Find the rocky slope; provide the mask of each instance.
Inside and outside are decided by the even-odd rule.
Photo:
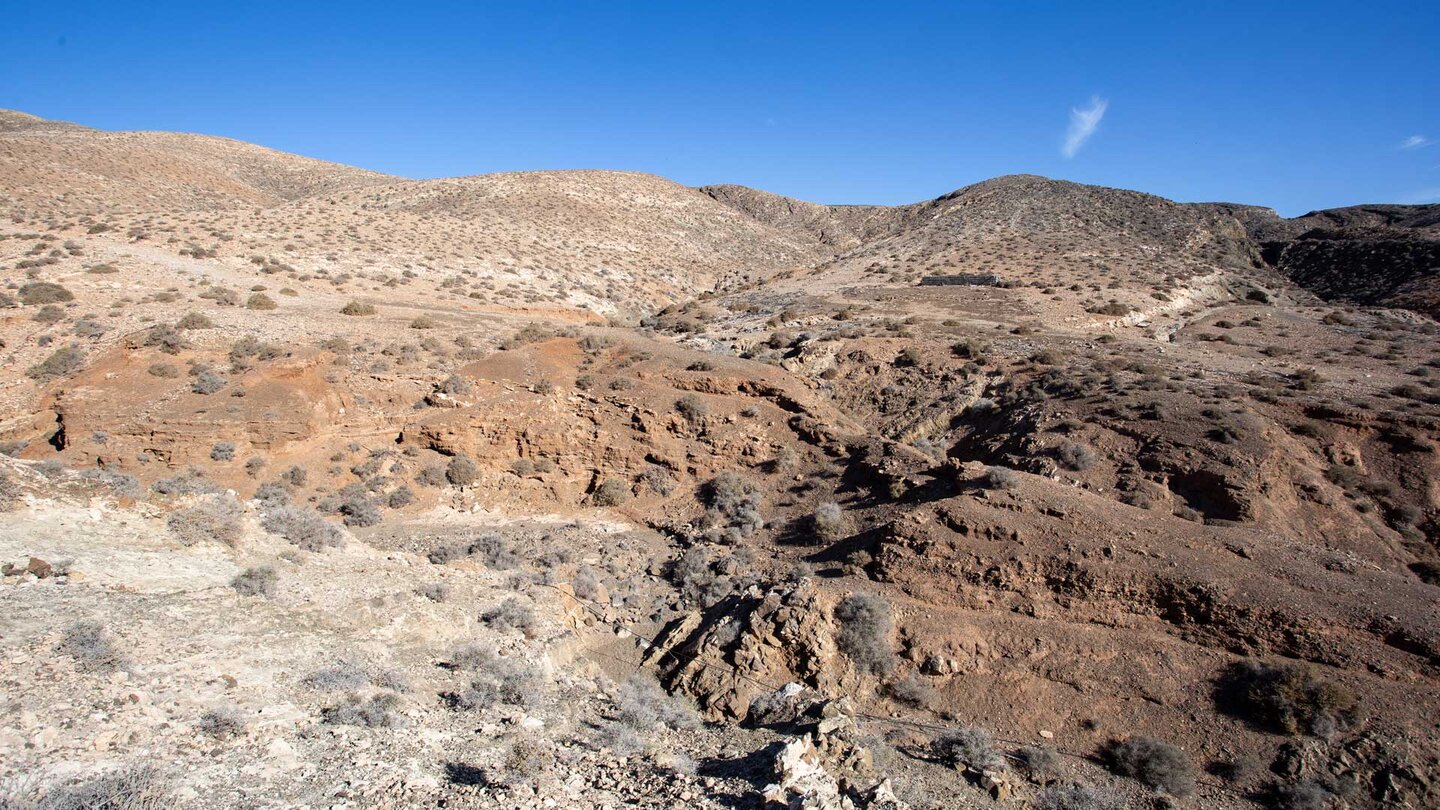
[[[12,216],[0,226],[0,363],[1,496],[7,647],[0,758],[53,784],[158,758],[186,764],[161,776],[183,806],[322,805],[603,806],[607,803],[891,807],[1426,807],[1437,801],[1440,561],[1440,328],[1423,312],[1430,210],[1375,206],[1285,220],[1251,206],[1177,204],[1154,196],[1024,176],[996,178],[911,207],[821,206],[728,185],[697,190],[630,172],[538,172],[426,181],[393,179],[198,136],[110,133],[0,116],[0,179]],[[97,675],[71,654],[64,627],[100,616],[130,664]],[[454,647],[475,641],[492,676],[523,660],[542,675],[535,703],[457,663]],[[341,689],[315,691],[306,680],[346,650],[359,655]],[[243,733],[215,739],[206,712],[228,703],[247,717]],[[623,686],[640,669],[698,708],[699,725],[648,686]]]
[[[1327,300],[1407,309],[1435,317],[1440,314],[1440,205],[1367,205],[1313,212],[1293,219],[1283,219],[1263,209],[1231,208],[1246,226],[1266,263],[1299,285]]]
[[[224,138],[168,132],[108,132],[39,119],[10,111],[0,111],[0,172],[6,190],[5,214],[12,216],[25,210],[48,216],[93,215],[98,213],[208,211],[238,207],[266,206],[340,188],[359,187],[389,182],[396,178],[338,164],[306,158]]]

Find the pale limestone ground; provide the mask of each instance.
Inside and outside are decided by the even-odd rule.
[[[302,552],[257,528],[252,508],[244,538],[232,549],[215,543],[182,548],[165,527],[163,511],[147,502],[122,507],[107,499],[35,498],[0,522],[0,559],[24,563],[30,556],[68,565],[69,577],[9,576],[0,585],[0,684],[0,777],[50,781],[145,761],[162,767],[183,807],[356,807],[424,804],[447,795],[454,806],[609,806],[629,796],[644,806],[669,806],[674,791],[688,791],[696,806],[713,806],[699,796],[743,793],[745,783],[671,774],[661,787],[646,784],[646,759],[617,757],[586,741],[609,709],[599,669],[581,657],[586,644],[565,600],[548,591],[529,599],[539,622],[533,638],[487,629],[476,616],[512,592],[509,572],[493,572],[473,563],[433,565],[422,556],[400,551],[382,552],[352,538],[343,548],[316,554]],[[462,713],[446,708],[437,695],[464,686],[464,676],[439,666],[456,646],[473,641],[493,643],[502,654],[522,657],[544,674],[548,695],[539,707]],[[346,693],[317,691],[301,682],[307,673],[349,659],[372,673],[392,671],[412,687],[399,698],[404,728],[365,728],[320,723],[320,709],[340,702]],[[446,765],[492,766],[521,734],[540,739],[562,764],[532,786],[509,792],[452,783]],[[89,618],[106,625],[129,666],[112,673],[88,672],[57,648],[68,625]],[[240,595],[228,585],[237,572],[250,565],[275,565],[280,587],[274,599]],[[215,740],[200,731],[202,713],[231,706],[245,719],[245,730],[235,739]],[[684,743],[719,752],[733,731],[709,730]],[[451,586],[450,598],[438,604],[417,593],[419,587],[439,582]],[[382,691],[372,684],[356,690],[366,695]],[[656,751],[677,747],[662,739]]]

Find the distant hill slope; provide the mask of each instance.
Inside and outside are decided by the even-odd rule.
[[[1260,260],[1293,283],[1327,300],[1410,309],[1440,317],[1440,205],[1365,205],[1317,211],[1287,219],[1268,208],[1230,203],[1183,204],[1146,194],[1017,174],[981,182],[929,201],[903,206],[824,206],[738,186],[705,186],[701,191],[756,220],[836,249],[837,257],[814,272],[779,280],[777,290],[825,290],[878,279],[915,282],[927,275],[994,273],[1003,283],[1088,286],[1086,307],[1094,307],[1098,283],[1121,303],[1143,310],[1147,298],[1184,288],[1184,279],[1220,269],[1250,273]]]
[[[693,189],[656,176],[630,172],[579,170],[505,173],[459,178],[402,182],[323,195],[267,212],[279,238],[291,213],[377,231],[370,248],[378,255],[429,257],[434,266],[474,270],[513,285],[528,286],[561,300],[579,293],[582,301],[612,301],[634,311],[688,297],[714,287],[763,278],[780,269],[808,265],[831,255],[829,248],[802,234],[787,232],[745,216]]]
[[[14,110],[0,109],[0,134],[22,132],[53,131],[96,131],[88,127],[68,122],[47,120],[30,114]]]
[[[988,180],[926,202],[891,208],[838,207],[821,210],[726,189],[722,197],[757,217],[794,230],[837,235],[830,240],[851,246],[834,259],[802,274],[780,278],[768,289],[778,293],[810,294],[884,284],[911,286],[928,276],[961,274],[994,275],[1003,286],[1047,290],[1045,297],[1025,304],[1041,318],[1062,310],[1070,318],[1086,309],[1143,310],[1176,294],[1189,295],[1190,280],[1224,269],[1250,272],[1259,261],[1241,223],[1224,212],[1180,204],[1151,195],[1017,174]]]
[[[43,225],[63,219],[104,226],[137,242],[164,239],[176,249],[224,260],[257,260],[313,273],[398,274],[445,283],[444,294],[506,306],[575,309],[637,315],[720,286],[763,279],[778,270],[809,265],[832,256],[835,249],[804,232],[772,226],[696,190],[649,174],[605,171],[524,172],[416,181],[375,173],[216,137],[162,132],[106,132],[5,111],[0,116],[0,212],[15,221]]]
[[[1440,318],[1440,205],[1363,205],[1310,212],[1297,218],[1283,219],[1270,210],[1227,205],[1245,225],[1267,263],[1299,285],[1328,300],[1409,309]]]
[[[852,248],[865,241],[893,233],[900,218],[896,215],[901,209],[895,207],[860,205],[826,205],[809,202],[738,185],[723,184],[700,187],[699,191],[724,204],[762,223],[841,250]]]
[[[1440,314],[1440,206],[1365,205],[1282,218],[1269,209],[1235,204],[1179,204],[1153,195],[1024,175],[993,178],[927,201],[902,206],[820,205],[733,184],[688,188],[652,175],[599,171],[529,172],[414,181],[211,136],[162,132],[110,132],[0,109],[0,213],[18,221],[47,222],[61,216],[151,227],[156,216],[170,216],[175,237],[199,245],[247,233],[250,254],[283,251],[315,268],[346,265],[330,239],[306,240],[303,227],[348,230],[392,265],[471,275],[499,289],[502,300],[640,310],[684,299],[702,291],[775,281],[768,291],[804,295],[866,284],[913,285],[929,275],[994,274],[1004,286],[1049,291],[1029,306],[1042,318],[1058,303],[1068,319],[1082,310],[1144,312],[1218,278],[1217,270],[1251,275],[1263,260],[1289,280],[1325,298]]]
[[[0,187],[8,212],[44,212],[55,215],[202,210],[240,206],[267,206],[333,190],[394,182],[398,178],[330,162],[316,160],[224,138],[170,132],[106,132],[9,111],[0,111]]]

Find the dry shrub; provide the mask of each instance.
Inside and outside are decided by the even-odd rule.
[[[839,625],[836,641],[841,651],[847,655],[861,672],[879,675],[888,674],[895,666],[892,638],[894,627],[890,606],[882,597],[856,592],[848,596],[836,606],[834,616]]]
[[[170,810],[177,804],[168,782],[157,768],[149,764],[133,764],[98,776],[80,777],[44,788],[32,783],[23,783],[15,789],[6,789],[0,784],[0,808],[7,810]]]
[[[937,759],[958,769],[966,769],[978,772],[1004,769],[1004,759],[996,748],[991,733],[986,729],[966,726],[943,731],[933,739],[931,745],[932,752]]]
[[[454,486],[466,486],[472,484],[478,479],[480,470],[477,464],[467,456],[457,455],[451,459],[445,470],[445,479]]]
[[[381,693],[365,698],[352,694],[341,704],[323,709],[321,713],[321,720],[328,724],[357,726],[377,728],[389,728],[402,726],[406,723],[404,716],[398,713],[399,697],[390,693]]]
[[[594,505],[601,507],[610,507],[617,506],[630,498],[630,487],[626,482],[620,479],[611,478],[602,482],[591,495],[591,500]]]
[[[532,608],[517,597],[509,597],[496,606],[481,614],[481,621],[492,628],[503,631],[511,629],[520,630],[528,635],[535,623],[535,616]]]
[[[327,521],[312,509],[288,506],[278,506],[267,509],[262,516],[261,525],[266,531],[280,536],[304,550],[315,552],[344,544],[344,532]]]
[[[1191,794],[1195,787],[1196,773],[1188,755],[1178,747],[1153,738],[1137,736],[1112,745],[1107,752],[1107,759],[1112,769],[1118,774],[1131,777],[1150,787],[1182,798]]]
[[[272,566],[259,566],[245,569],[232,580],[231,585],[237,592],[243,595],[261,596],[267,598],[271,598],[276,595],[278,588],[278,574]]]
[[[205,541],[215,541],[234,548],[243,534],[242,515],[243,511],[239,503],[227,494],[191,507],[175,511],[167,519],[167,526],[183,546],[193,546]]]
[[[377,311],[376,307],[371,304],[358,302],[353,300],[349,302],[340,310],[341,314],[349,316],[368,316],[375,315]]]
[[[695,708],[681,698],[669,694],[652,678],[644,674],[636,674],[621,684],[616,693],[617,719],[629,727],[643,731],[652,730],[661,725],[672,730],[682,730],[693,729],[700,724]]]
[[[834,542],[844,535],[845,527],[845,519],[842,509],[837,503],[831,502],[820,503],[816,509],[811,519],[811,524],[815,537],[822,542]]]
[[[116,648],[113,638],[105,627],[97,621],[88,620],[76,622],[68,626],[56,650],[71,657],[82,670],[99,673],[106,673],[129,668],[128,658]]]
[[[62,303],[74,300],[73,294],[66,288],[58,283],[41,281],[33,281],[22,285],[18,291],[18,296],[21,302],[27,306]]]
[[[1359,702],[1355,694],[1346,687],[1322,677],[1312,668],[1300,665],[1283,664],[1269,665],[1254,661],[1244,661],[1233,666],[1221,680],[1217,696],[1240,714],[1260,726],[1288,734],[1306,733],[1324,737],[1353,724],[1357,717]]]
[[[1108,789],[1099,789],[1083,785],[1053,785],[1041,790],[1035,799],[1034,810],[1123,810],[1126,806],[1122,798]]]
[[[42,383],[70,376],[84,368],[85,356],[82,350],[73,345],[59,348],[41,362],[30,367],[26,372],[28,377]]]

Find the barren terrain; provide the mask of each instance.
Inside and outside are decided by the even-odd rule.
[[[1030,176],[999,177],[911,206],[822,206],[737,186],[685,187],[651,175],[595,171],[517,173],[415,182],[202,135],[106,132],[0,111],[0,560],[8,566],[0,588],[0,807],[73,807],[108,790],[131,796],[129,807],[655,807],[1420,808],[1440,805],[1440,309],[1440,206],[1363,206],[1286,219],[1252,205],[1196,204]]]

